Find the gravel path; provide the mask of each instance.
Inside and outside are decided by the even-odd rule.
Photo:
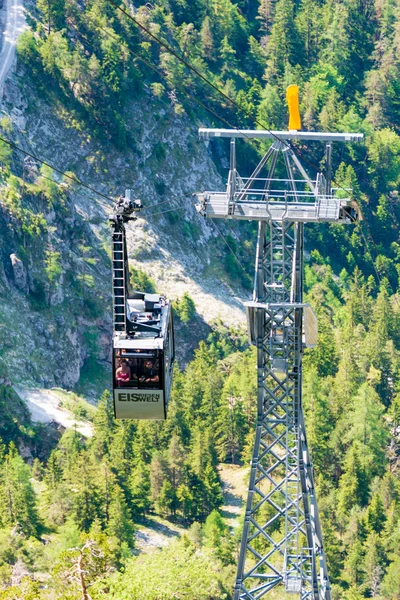
[[[87,423],[75,420],[74,416],[67,410],[59,407],[59,397],[50,390],[42,389],[29,389],[15,388],[17,393],[26,403],[31,413],[33,421],[45,423],[55,421],[66,428],[76,428],[80,433],[86,437],[91,437],[93,434],[93,429],[91,423]]]
[[[218,469],[223,486],[224,504],[221,510],[222,515],[225,519],[226,523],[231,527],[235,527],[239,526],[239,518],[247,497],[247,486],[249,474],[248,467],[239,467],[238,465],[220,464]]]
[[[0,54],[0,96],[8,73],[14,61],[16,49],[16,43],[19,36],[27,27],[25,17],[24,9],[22,0],[5,0],[4,8],[1,10],[5,10],[7,15],[4,29],[2,32],[2,46]]]

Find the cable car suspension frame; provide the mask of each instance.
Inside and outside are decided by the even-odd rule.
[[[125,197],[121,197],[116,203],[110,221],[112,228],[112,268],[113,314],[113,390],[114,412],[116,418],[143,419],[153,419],[164,420],[166,416],[171,387],[174,362],[174,337],[171,305],[164,296],[131,290],[125,224],[136,219],[136,215],[142,208],[141,202],[132,198],[132,190],[126,190]]]

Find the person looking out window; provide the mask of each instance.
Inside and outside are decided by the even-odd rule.
[[[116,378],[118,386],[123,386],[123,384],[128,382],[131,378],[131,371],[127,360],[121,360],[121,365],[117,368],[116,373]]]

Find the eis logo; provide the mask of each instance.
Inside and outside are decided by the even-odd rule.
[[[157,394],[152,393],[144,394],[140,394],[133,392],[131,393],[118,393],[118,401],[123,402],[152,402],[158,403],[161,397]]]

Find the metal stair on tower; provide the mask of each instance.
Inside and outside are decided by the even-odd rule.
[[[112,269],[113,301],[113,320],[114,330],[123,332],[126,331],[126,303],[127,299],[126,295],[125,274],[124,249],[125,240],[123,231],[114,231],[112,237]]]

